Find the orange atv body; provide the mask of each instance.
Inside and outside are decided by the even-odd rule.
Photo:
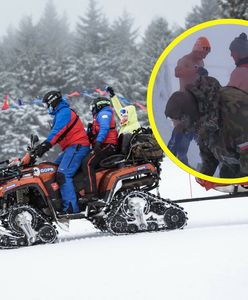
[[[168,199],[161,198],[157,189],[157,195],[148,192],[159,187],[161,156],[137,159],[137,158],[128,159],[124,154],[120,153],[121,159],[110,156],[102,167],[96,170],[96,178],[98,190],[98,196],[102,201],[104,206],[98,206],[93,203],[88,203],[82,196],[84,192],[84,178],[80,169],[74,177],[74,186],[80,210],[78,214],[61,214],[61,200],[60,187],[56,181],[57,165],[50,162],[44,162],[37,164],[34,144],[39,139],[31,136],[31,144],[28,148],[28,153],[20,160],[0,162],[0,165],[8,164],[0,169],[0,248],[12,248],[40,243],[53,243],[57,237],[56,225],[62,228],[67,221],[73,219],[85,218],[94,224],[99,230],[109,232],[113,234],[126,234],[139,232],[165,230],[183,228],[186,224],[187,216],[183,209]]]
[[[61,201],[59,186],[56,181],[57,164],[47,162],[43,162],[29,167],[30,159],[30,155],[26,154],[22,162],[23,167],[19,171],[19,173],[13,174],[13,177],[0,185],[0,199],[7,199],[9,195],[14,193],[19,190],[23,190],[28,189],[35,190],[36,194],[40,192],[40,198],[43,198],[41,207],[53,209],[50,213],[56,214],[56,210],[59,210],[59,205]],[[156,167],[151,163],[144,163],[139,165],[129,165],[118,168],[118,167],[110,169],[99,169],[96,173],[96,178],[99,194],[99,196],[103,198],[107,202],[109,196],[118,182],[122,181],[122,188],[127,187],[131,179],[132,187],[140,187],[145,186],[154,188],[158,183],[158,176]],[[84,189],[74,186],[79,198],[84,194]],[[81,174],[80,171],[75,175],[80,178]]]

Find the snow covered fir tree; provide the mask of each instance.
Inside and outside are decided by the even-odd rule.
[[[189,28],[202,22],[210,20],[218,19],[220,15],[220,8],[218,3],[217,0],[201,0],[201,4],[193,7],[192,12],[189,13],[186,18],[185,22],[186,28]]]
[[[218,3],[220,7],[220,17],[227,18],[234,18],[248,20],[248,10],[247,1],[245,0],[218,0]]]
[[[97,88],[103,89],[105,85],[112,85],[117,93],[129,99],[139,102],[142,106],[146,106],[146,93],[150,72],[157,58],[176,34],[169,27],[165,19],[161,18],[152,21],[143,37],[134,26],[134,19],[125,11],[111,23],[108,20],[95,0],[89,0],[88,7],[78,18],[76,29],[73,33],[70,29],[65,15],[59,16],[55,6],[52,1],[48,1],[40,19],[35,23],[31,17],[23,17],[18,28],[10,28],[2,39],[0,46],[0,99],[4,99],[5,94],[9,96],[9,103],[12,108],[8,111],[2,111],[1,125],[1,132],[4,137],[0,147],[0,160],[6,159],[8,155],[12,157],[19,156],[24,151],[28,141],[28,134],[35,128],[36,133],[43,139],[48,131],[46,111],[31,103],[34,98],[40,98],[48,91],[52,89],[60,89],[64,95],[74,91],[93,90]],[[76,108],[85,123],[90,120],[89,110],[90,98],[86,96],[74,97],[70,100],[72,107]],[[148,125],[146,112],[137,106],[138,113],[142,123]],[[15,104],[18,99],[23,99],[24,107],[18,108]],[[20,126],[20,119],[25,122],[24,126]]]

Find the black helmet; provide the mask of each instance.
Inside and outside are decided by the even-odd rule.
[[[111,100],[106,97],[98,97],[94,99],[91,104],[91,110],[93,114],[97,113],[103,108],[106,106],[110,106],[111,104]]]
[[[54,110],[62,100],[62,96],[60,91],[51,91],[47,93],[46,93],[44,97],[43,98],[43,103],[46,103],[48,108],[51,106]]]

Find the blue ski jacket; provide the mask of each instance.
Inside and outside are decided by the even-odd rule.
[[[77,117],[76,113],[70,109],[69,105],[64,97],[54,111],[48,113],[54,116],[52,128],[48,135],[47,140],[49,142],[54,146],[57,142],[61,146],[62,150],[63,150],[69,146],[77,144],[85,146],[89,146],[90,145],[88,137],[85,130],[82,122],[79,117],[75,124],[62,140],[59,143],[58,140],[63,133],[72,125]]]
[[[96,138],[94,142],[100,142],[106,144],[108,143],[113,144],[118,144],[118,132],[117,132],[113,109],[109,106],[106,106],[100,110],[94,117],[92,129],[92,133],[96,136]]]

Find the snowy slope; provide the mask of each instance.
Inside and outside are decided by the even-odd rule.
[[[53,245],[43,245],[13,250],[5,250],[1,251],[0,261],[1,299],[52,300],[56,299],[65,300],[70,299],[143,300],[159,299],[182,300],[208,300],[233,299],[246,300],[248,296],[248,245],[247,241],[248,231],[248,199],[228,199],[208,202],[194,203],[184,205],[189,217],[188,225],[184,230],[156,233],[148,233],[117,237],[97,232],[89,222],[81,220],[72,222],[70,234],[64,233],[60,235],[60,242]],[[178,198],[189,197],[189,175],[179,169],[166,159],[163,165],[163,169],[161,189],[162,196],[174,199]],[[193,197],[211,195],[218,192],[206,192],[192,180]]]

